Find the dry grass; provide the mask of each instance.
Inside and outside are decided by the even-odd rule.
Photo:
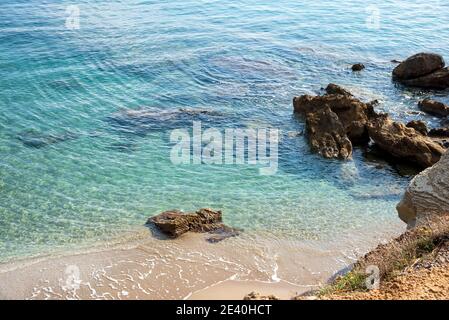
[[[338,278],[330,285],[322,289],[318,295],[322,297],[350,292],[364,292],[368,290],[365,283],[368,276],[366,270],[368,266],[377,266],[379,269],[381,282],[388,281],[396,277],[415,264],[419,261],[431,255],[443,240],[446,240],[449,235],[449,214],[433,218],[435,219],[423,225],[407,231],[399,237],[384,245],[380,245],[374,250],[366,255],[357,262],[349,273],[344,276]]]

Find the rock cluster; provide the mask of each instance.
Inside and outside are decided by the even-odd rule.
[[[223,224],[222,219],[222,212],[209,209],[201,209],[193,213],[186,213],[176,210],[167,211],[148,219],[147,224],[153,224],[164,234],[171,238],[176,238],[187,232],[208,233],[214,234],[207,240],[210,242],[217,242],[239,234],[239,230],[231,228]]]
[[[305,116],[309,141],[312,150],[326,158],[332,158],[347,159],[351,157],[354,144],[366,144],[371,140],[381,149],[396,158],[415,163],[424,168],[432,165],[438,161],[445,150],[440,144],[427,137],[427,128],[424,122],[412,122],[407,125],[394,121],[384,114],[378,114],[374,111],[373,103],[364,103],[356,98],[346,90],[334,84],[330,84],[326,89],[326,94],[322,96],[316,96],[304,95],[293,99],[294,111]]]
[[[430,53],[420,53],[410,57],[398,65],[393,71],[393,79],[407,86],[440,90],[449,88],[449,68],[445,66],[445,61],[441,55]]]

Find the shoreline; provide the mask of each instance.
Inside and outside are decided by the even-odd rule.
[[[176,240],[164,240],[153,237],[149,229],[143,226],[138,232],[128,235],[125,241],[109,241],[91,248],[28,259],[24,259],[0,264],[0,297],[4,299],[184,299],[241,299],[251,291],[269,294],[275,293],[280,299],[288,299],[323,285],[337,273],[351,265],[360,256],[367,252],[378,244],[379,236],[386,241],[401,231],[379,232],[370,236],[348,242],[348,238],[337,241],[305,241],[275,240],[250,233],[215,244],[207,243],[203,234],[189,233]],[[349,252],[354,243],[363,244],[358,253]]]

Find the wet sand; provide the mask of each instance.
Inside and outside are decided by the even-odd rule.
[[[214,244],[208,243],[203,234],[187,234],[175,240],[168,240],[152,236],[148,229],[142,227],[135,239],[112,245],[100,245],[92,250],[12,262],[0,265],[0,299],[242,299],[247,293],[254,291],[264,294],[274,294],[283,299],[287,299],[320,286],[336,273],[347,267],[361,255],[373,248],[383,239],[389,239],[401,232],[401,230],[368,235],[364,234],[362,238],[351,236],[335,238],[331,241],[297,241],[289,239],[279,239],[273,236],[249,233]]]

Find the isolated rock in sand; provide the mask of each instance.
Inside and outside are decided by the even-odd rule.
[[[214,234],[207,240],[211,242],[217,242],[239,234],[238,230],[228,227],[222,223],[222,212],[209,209],[201,209],[193,213],[184,213],[177,210],[167,211],[148,219],[147,224],[154,224],[158,229],[171,238],[176,238],[187,232],[212,233]]]
[[[421,110],[432,115],[443,117],[449,116],[449,106],[448,106],[443,103],[434,100],[428,99],[424,99],[424,100],[419,102],[419,106]]]
[[[429,219],[439,215],[443,215],[449,213],[449,153],[446,152],[438,163],[419,174],[413,179],[408,187],[402,200],[397,207],[400,218],[411,226],[425,222]]]
[[[415,129],[406,127],[404,124],[396,122],[390,119],[388,115],[382,114],[374,118],[368,125],[368,129],[369,135],[378,147],[396,158],[415,163],[425,168],[431,166],[437,162],[445,151],[445,149],[428,137],[424,136],[416,131]]]
[[[273,295],[264,296],[259,293],[253,292],[252,292],[248,294],[242,299],[245,300],[260,300],[260,301],[264,300],[268,301],[269,300],[280,300],[279,298]]]
[[[438,70],[443,68],[445,64],[443,57],[441,55],[430,53],[419,53],[412,56],[407,59],[399,64],[393,71],[393,75],[394,79],[399,80],[405,80],[414,79],[428,75]]]
[[[406,124],[407,128],[412,128],[416,130],[418,132],[426,136],[428,135],[428,130],[427,125],[424,121],[418,120],[414,120]]]
[[[312,150],[326,158],[333,158],[346,159],[352,157],[352,145],[346,134],[345,130],[337,115],[328,107],[326,107],[313,113],[307,113],[306,116],[307,130]]]

